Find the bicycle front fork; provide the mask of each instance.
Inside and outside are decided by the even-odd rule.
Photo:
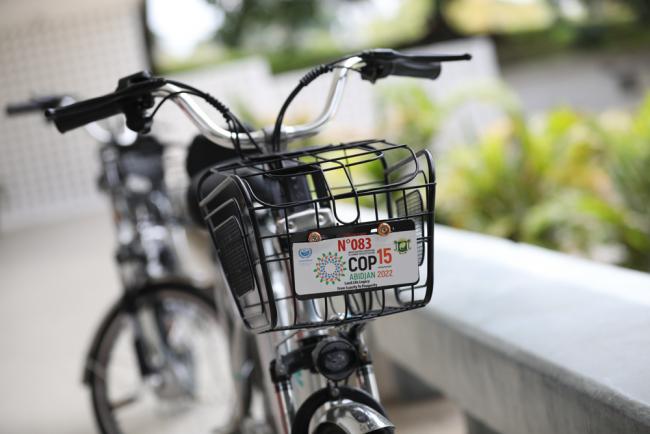
[[[323,423],[344,425],[349,430],[358,416],[359,432],[365,432],[371,426],[382,428],[393,426],[385,417],[385,412],[380,403],[376,379],[369,352],[362,336],[363,325],[356,325],[345,331],[338,330],[336,334],[312,334],[297,340],[297,348],[273,359],[270,365],[271,379],[274,385],[276,398],[280,415],[283,434],[306,434],[310,421],[318,410],[329,401],[329,408],[322,417]],[[301,370],[319,374],[327,380],[327,386],[313,392],[298,409],[292,383],[292,377]],[[352,373],[356,373],[358,388],[354,389],[345,385]]]

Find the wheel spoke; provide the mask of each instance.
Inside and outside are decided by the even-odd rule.
[[[140,398],[140,394],[133,394],[133,395],[117,400],[113,401],[110,405],[111,410],[116,411],[133,404],[137,402]]]
[[[97,359],[89,362],[89,368],[93,373],[93,393],[97,402],[97,413],[101,426],[111,428],[104,431],[125,434],[148,433],[165,434],[192,432],[203,434],[214,432],[216,427],[226,426],[234,412],[232,404],[236,397],[232,376],[229,369],[228,339],[213,307],[192,294],[174,290],[164,290],[137,302],[137,311],[135,315],[120,314],[104,336]],[[164,359],[156,376],[143,379],[133,343],[136,330],[151,330],[149,323],[143,322],[144,328],[134,321],[147,317],[140,314],[144,311],[155,312],[155,306],[159,308],[167,347],[160,354]]]

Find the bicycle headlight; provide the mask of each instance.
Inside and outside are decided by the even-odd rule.
[[[319,373],[333,381],[339,381],[344,379],[354,372],[358,365],[359,360],[356,349],[350,342],[340,337],[328,337],[319,342],[312,352],[313,363]]]

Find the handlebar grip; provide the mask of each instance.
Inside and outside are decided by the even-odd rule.
[[[121,113],[122,109],[119,103],[119,98],[114,94],[110,94],[97,97],[54,109],[47,109],[46,114],[47,118],[54,122],[59,132],[64,133],[71,130],[102,119]]]
[[[437,62],[427,62],[415,61],[407,59],[395,59],[391,64],[392,69],[389,74],[391,75],[419,78],[437,79],[441,72],[441,65]]]
[[[33,112],[44,111],[49,108],[53,108],[58,107],[64,97],[56,95],[57,96],[48,96],[33,98],[27,101],[7,104],[6,109],[6,115],[15,115]]]

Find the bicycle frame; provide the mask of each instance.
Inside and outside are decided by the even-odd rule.
[[[170,224],[174,222],[172,207],[162,184],[158,185],[155,180],[131,172],[124,167],[125,159],[135,153],[136,158],[145,155],[155,161],[162,158],[162,154],[153,154],[153,157],[141,153],[137,136],[129,146],[127,155],[118,141],[125,140],[111,133],[103,134],[100,126],[94,125],[91,130],[96,138],[101,133],[103,145],[99,150],[99,157],[101,165],[100,187],[109,196],[112,208],[118,244],[116,258],[126,302],[126,310],[132,318],[134,329],[134,347],[142,377],[146,378],[162,369],[172,369],[173,366],[153,366],[152,359],[168,361],[171,352],[161,318],[161,307],[156,307],[153,312],[138,312],[135,308],[129,306],[130,293],[134,294],[153,282],[176,280],[182,276],[172,238]],[[184,386],[171,384],[176,388]]]
[[[152,180],[132,174],[124,173],[120,165],[121,159],[119,146],[113,143],[103,146],[99,151],[101,166],[100,185],[109,197],[111,202],[118,245],[117,260],[124,289],[135,288],[147,282],[178,276],[180,272],[169,226],[174,220],[171,204],[165,192],[153,184]]]
[[[166,353],[170,351],[160,317],[161,312],[158,308],[153,312],[138,312],[132,302],[138,292],[158,282],[173,282],[177,285],[184,286],[175,250],[169,225],[174,222],[172,207],[162,185],[157,185],[152,179],[132,173],[124,167],[125,157],[124,152],[142,156],[140,137],[125,128],[116,132],[97,123],[92,123],[86,126],[87,133],[102,145],[98,151],[100,170],[98,186],[110,199],[117,240],[116,260],[124,293],[116,306],[121,306],[131,316],[135,331],[133,344],[141,375],[145,378],[157,372],[160,368],[151,364],[151,352]],[[94,340],[88,353],[84,375],[84,383],[89,380],[99,342]],[[69,104],[75,100],[65,96],[62,101]],[[162,159],[162,155],[154,155],[154,159]],[[161,360],[166,360],[166,354],[162,354]]]

